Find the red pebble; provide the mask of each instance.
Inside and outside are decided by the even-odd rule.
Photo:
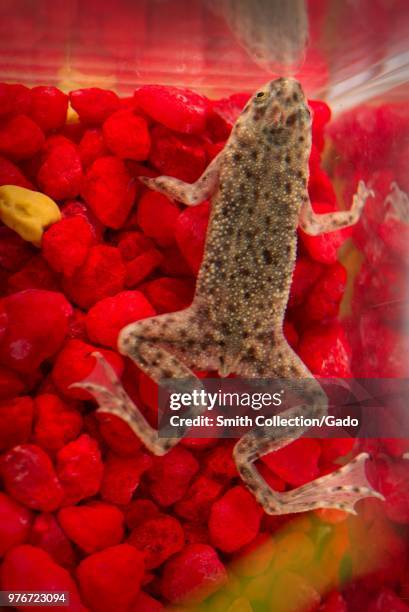
[[[61,209],[64,218],[67,218],[79,215],[85,218],[89,222],[92,227],[96,237],[97,241],[102,240],[105,229],[101,222],[100,222],[86,204],[78,200],[73,200],[62,204]]]
[[[96,303],[89,311],[86,318],[86,324],[88,336],[92,342],[115,348],[116,350],[118,335],[122,328],[129,324],[155,315],[155,311],[141,291],[123,291],[114,296],[103,299]]]
[[[26,390],[26,385],[16,372],[8,368],[0,366],[0,400],[10,399],[14,398],[19,395]]]
[[[210,450],[210,451],[204,459],[204,464],[206,471],[212,476],[224,483],[229,481],[238,476],[238,472],[232,454],[235,443],[224,439],[223,443]]]
[[[198,603],[222,587],[227,581],[227,573],[216,552],[212,547],[204,544],[189,544],[180,553],[167,562],[164,569],[161,585],[161,590],[164,597],[173,603],[185,602],[190,603]]]
[[[337,591],[333,591],[326,599],[322,607],[322,612],[348,612],[347,604],[341,594]]]
[[[84,309],[88,309],[97,302],[102,299],[116,294],[124,288],[126,270],[118,249],[114,247],[105,245],[97,245],[89,249],[87,257],[84,263],[74,271],[72,276],[64,279],[64,287],[65,291],[76,304]]]
[[[76,584],[67,570],[54,562],[51,556],[39,548],[29,545],[22,545],[16,547],[7,553],[1,571],[1,585],[3,589],[15,592],[21,591],[30,592],[61,592],[69,594],[69,612],[86,612],[86,608],[81,604]],[[38,606],[32,606],[25,604],[21,606],[17,606],[17,610],[24,612],[38,612]],[[64,611],[68,609],[66,604],[56,608]]]
[[[330,464],[334,462],[340,458],[348,454],[352,451],[354,447],[356,442],[354,438],[343,438],[335,439],[337,438],[325,439],[321,440],[321,462],[325,463]]]
[[[314,375],[326,377],[351,377],[351,350],[344,330],[341,325],[335,324],[329,327],[318,326],[308,329],[301,337],[297,350],[298,354],[302,360]]]
[[[382,463],[378,464],[379,491],[385,496],[385,510],[387,515],[391,520],[401,524],[407,524],[409,521],[409,495],[408,491],[409,475],[406,458],[394,461],[385,459]]]
[[[165,455],[161,457],[155,457],[152,468],[148,471],[149,487],[150,492],[154,500],[162,506],[167,506],[171,505],[182,498],[186,494],[190,481],[197,471],[199,467],[198,463],[192,454],[184,448],[177,446]]]
[[[57,388],[65,395],[74,399],[90,399],[90,394],[86,391],[79,388],[71,387],[75,383],[84,381],[91,373],[95,367],[96,364],[95,357],[91,356],[94,351],[98,350],[114,370],[119,377],[122,374],[123,364],[121,357],[117,354],[109,350],[103,349],[99,349],[80,340],[72,339],[67,341],[57,358],[52,373],[52,379]]]
[[[103,465],[98,445],[96,441],[85,433],[78,438],[60,449],[57,455],[57,473],[64,490],[64,505],[70,505],[97,494],[100,489],[103,473]]]
[[[144,522],[160,515],[162,515],[155,503],[147,499],[138,499],[130,502],[124,510],[125,514],[125,519],[127,527],[132,530]]]
[[[292,281],[288,305],[289,307],[298,306],[304,302],[309,291],[318,279],[320,276],[324,268],[321,264],[307,257],[299,257],[296,262],[294,271]]]
[[[54,224],[43,234],[42,241],[42,247],[43,255],[53,270],[60,272],[67,276],[71,276],[77,268],[83,264],[87,256],[89,249],[95,242],[95,233],[90,223],[81,215],[77,215],[70,217],[64,218]]]
[[[82,188],[82,196],[100,221],[105,225],[112,228],[117,229],[121,227],[125,221],[130,211],[135,199],[137,187],[136,181],[129,173],[123,161],[115,157],[107,156],[98,159],[92,164],[86,173]]]
[[[73,91],[69,95],[71,105],[78,114],[82,122],[86,124],[102,124],[105,119],[111,114],[119,108],[119,98],[115,92],[98,88],[87,88]]]
[[[321,101],[309,100],[308,103],[309,106],[312,111],[312,135],[313,143],[318,147],[319,151],[322,151],[324,144],[324,128],[326,124],[330,121],[331,115],[331,111],[329,107],[325,102]]]
[[[207,127],[211,134],[213,141],[223,141],[227,139],[230,134],[232,128],[243,108],[250,97],[250,94],[244,93],[237,93],[225,98],[210,102],[211,106],[211,110],[208,117]]]
[[[135,91],[134,98],[137,105],[148,115],[158,122],[175,131],[187,133],[200,133],[204,131],[206,123],[206,119],[208,111],[208,100],[203,96],[186,88],[168,87],[160,85],[144,85]]]
[[[126,457],[134,455],[140,450],[141,444],[139,439],[124,420],[117,416],[109,413],[98,412],[96,415],[99,423],[100,434],[108,446],[112,450],[118,455]]]
[[[103,132],[106,144],[112,153],[122,159],[129,159],[139,161],[146,160],[149,153],[151,143],[147,124],[144,118],[128,110],[119,110],[112,114],[103,124]]]
[[[83,178],[81,162],[78,147],[66,138],[50,146],[39,169],[37,176],[38,185],[42,191],[55,200],[61,200],[71,198],[75,198],[80,192]]]
[[[167,259],[155,248],[152,248],[133,259],[133,260],[125,262],[126,274],[125,283],[126,287],[132,288],[140,284],[144,280],[160,265]]]
[[[310,174],[308,185],[308,190],[313,209],[318,213],[324,212],[330,212],[333,210],[337,210],[337,199],[333,185],[328,175],[321,169],[317,169],[313,174]],[[349,232],[349,235],[353,231],[350,227],[344,230],[339,230],[342,232]],[[334,207],[330,210],[325,210],[323,204],[329,207],[329,206]],[[321,203],[323,210],[320,210],[320,206],[315,205],[316,202]]]
[[[120,505],[124,505],[129,503],[135,490],[138,486],[141,478],[144,472],[151,467],[152,461],[151,456],[141,452],[132,457],[120,457],[113,455],[107,457],[104,466],[104,471],[101,489],[101,495],[104,500],[108,502]]]
[[[116,612],[120,610],[127,610],[139,591],[144,571],[143,555],[134,547],[127,544],[123,544],[108,548],[101,552],[95,553],[84,559],[79,565],[77,571],[77,576],[82,596],[87,606],[94,612]]]
[[[339,247],[352,235],[353,227],[324,234],[317,236],[311,236],[300,230],[301,239],[309,254],[314,260],[327,264],[331,264],[337,261]],[[312,205],[315,213],[319,214],[323,214],[335,211],[336,207],[325,202],[316,202],[314,201]]]
[[[79,154],[83,167],[86,168],[91,165],[94,161],[100,157],[107,156],[109,152],[105,142],[102,130],[98,128],[90,128],[84,132],[84,133],[79,144]]]
[[[190,486],[184,498],[175,504],[175,512],[181,517],[190,520],[200,517],[201,519],[206,520],[212,504],[222,491],[223,487],[221,483],[204,474],[199,476]]]
[[[159,566],[171,556],[180,551],[183,547],[185,542],[183,530],[178,520],[168,515],[162,514],[145,521],[133,529],[128,539],[128,543],[134,546],[145,555],[145,566],[148,570],[153,569]]]
[[[140,231],[124,231],[119,234],[118,238],[118,247],[121,253],[122,258],[126,261],[131,261],[131,260],[154,247],[154,243]]]
[[[68,322],[72,312],[71,306],[64,296],[60,293],[35,289],[29,289],[6,297],[3,301],[8,318],[8,325],[5,333],[0,342],[0,361],[2,365],[26,373],[36,370],[43,361],[55,354],[62,344],[68,331]]]
[[[31,434],[33,415],[33,401],[29,396],[19,397],[13,399],[0,401],[0,450],[5,450],[19,444],[27,442]]]
[[[36,420],[34,430],[34,440],[43,448],[49,451],[57,451],[68,442],[77,437],[81,430],[83,421],[80,413],[75,407],[61,400],[56,394],[46,393],[38,396],[35,400]]]
[[[38,86],[31,89],[31,104],[29,113],[32,119],[46,132],[58,129],[63,127],[66,121],[68,104],[68,96],[55,87]]]
[[[20,186],[26,188],[32,189],[33,187],[32,183],[26,178],[19,168],[10,161],[5,158],[0,157],[0,185],[15,185]]]
[[[4,119],[0,122],[0,153],[13,160],[19,161],[33,157],[42,147],[44,143],[44,135],[40,128],[28,117],[24,115],[18,115],[10,118]]]
[[[129,612],[160,612],[164,610],[164,606],[157,600],[142,591],[140,591],[136,598],[133,601]]]
[[[191,184],[198,179],[204,171],[207,162],[206,153],[203,147],[203,143],[196,136],[181,135],[177,135],[160,126],[156,126],[152,131],[152,144],[149,159],[152,164],[161,174],[175,177]]]
[[[64,567],[71,568],[75,562],[75,554],[71,544],[59,525],[53,514],[49,513],[44,513],[36,516],[30,535],[29,543],[37,547],[42,549],[50,555],[55,562]]]
[[[32,516],[30,511],[0,491],[0,557],[4,555],[9,549],[14,547],[27,541],[30,531]]]
[[[231,489],[221,498],[213,504],[209,519],[209,532],[213,545],[223,551],[230,553],[238,550],[255,538],[259,530],[262,514],[262,510],[251,493],[242,486],[239,485]]]
[[[42,289],[50,291],[58,291],[59,287],[57,276],[50,267],[40,253],[32,257],[19,271],[9,276],[7,287],[9,293],[14,293],[31,289]]]
[[[319,476],[318,462],[320,457],[321,449],[319,442],[314,439],[301,438],[276,451],[263,456],[262,460],[271,470],[288,483],[295,486],[300,486],[315,479]]]
[[[112,505],[98,502],[94,503],[86,504],[79,506],[72,506],[61,509],[58,514],[58,520],[66,535],[83,551],[88,554],[95,552],[120,543],[124,535],[124,531],[123,527],[124,519],[123,513],[119,509]]]
[[[143,286],[143,290],[149,301],[155,309],[158,314],[169,312],[175,312],[183,309],[187,307],[192,303],[194,292],[194,284],[191,280],[161,277],[147,283]]]
[[[26,86],[19,84],[0,83],[0,116],[8,115],[10,114],[25,113],[29,110],[31,102],[31,91]]]
[[[19,502],[33,509],[47,512],[52,511],[60,506],[64,494],[48,455],[38,446],[33,444],[23,444],[15,447],[1,457],[0,464],[0,471],[6,491]]]
[[[33,255],[33,249],[31,245],[25,241],[15,232],[6,226],[2,226],[0,229],[0,267],[12,272],[19,270]]]
[[[163,255],[162,261],[160,263],[160,271],[164,276],[181,277],[187,277],[192,276],[192,271],[190,267],[177,246],[173,246],[161,250]]]
[[[210,209],[209,202],[205,202],[195,207],[186,208],[178,217],[175,230],[176,239],[181,252],[188,263],[194,274],[198,273],[203,257],[207,228],[209,219]]]
[[[288,321],[284,321],[283,330],[284,335],[287,341],[292,348],[295,349],[298,344],[298,334],[294,326],[291,322]]]
[[[175,241],[175,228],[180,212],[176,205],[171,202],[167,197],[159,193],[151,191],[147,191],[142,196],[138,204],[137,215],[137,222],[145,235],[155,240],[160,246],[164,247],[171,246]],[[157,222],[160,218],[160,223]]]
[[[387,587],[381,587],[381,591],[372,599],[367,609],[367,612],[409,612],[409,606],[405,602],[401,600],[395,592],[391,589]]]
[[[308,296],[302,309],[303,315],[311,321],[316,321],[337,316],[339,310],[339,306],[345,290],[347,279],[347,271],[341,263],[337,262],[324,269],[322,275],[316,283]]]

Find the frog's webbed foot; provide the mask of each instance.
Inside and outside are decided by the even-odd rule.
[[[121,331],[118,342],[120,352],[132,359],[135,363],[157,383],[173,393],[190,393],[203,390],[201,382],[191,369],[215,369],[216,360],[211,340],[205,347],[206,329],[205,322],[200,320],[197,306],[193,305],[186,310],[142,320],[127,326]],[[93,371],[86,379],[74,385],[88,391],[96,400],[99,405],[99,411],[109,412],[125,420],[133,431],[154,454],[161,455],[171,449],[187,431],[186,426],[171,430],[172,437],[168,437],[164,434],[159,437],[157,430],[151,426],[126,392],[112,368],[99,353],[94,353],[96,364]],[[199,404],[184,415],[188,418],[196,416],[205,409],[207,405]]]
[[[281,494],[280,501],[288,512],[301,512],[313,508],[331,508],[343,510],[356,515],[355,505],[359,500],[369,497],[375,497],[384,501],[383,496],[371,486],[366,476],[365,465],[369,455],[365,453],[361,453],[349,463],[334,472],[317,479],[298,488]]]
[[[135,434],[142,440],[147,448],[156,455],[161,455],[171,448],[172,444],[165,439],[159,440],[157,432],[150,425],[124,389],[118,377],[110,365],[98,351],[91,354],[96,360],[95,366],[88,376],[80,382],[72,384],[71,387],[80,388],[89,392],[94,398],[98,405],[98,412],[109,413],[114,415],[124,420]]]

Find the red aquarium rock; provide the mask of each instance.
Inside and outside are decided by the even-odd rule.
[[[30,93],[31,101],[29,112],[31,117],[41,129],[45,132],[56,130],[63,127],[67,118],[68,101],[69,97],[56,87],[37,86],[31,89]]]
[[[14,161],[19,161],[28,159],[34,156],[42,147],[44,143],[44,134],[38,125],[28,116],[21,114],[11,117],[9,117],[0,121],[0,154]]]
[[[33,444],[26,444],[16,446],[0,457],[0,473],[6,490],[10,496],[29,508],[41,511],[55,511],[60,505],[63,498],[63,489],[49,457],[41,447]]]
[[[0,341],[0,363],[5,366],[26,373],[36,370],[43,361],[56,353],[63,343],[68,331],[68,323],[73,311],[71,305],[62,293],[35,289],[28,289],[3,298],[3,303],[8,319],[5,332]]]
[[[63,505],[71,505],[89,497],[96,495],[100,489],[103,475],[103,465],[100,450],[96,441],[86,434],[82,434],[80,437],[61,448],[57,454],[57,463],[56,468],[59,480],[62,486],[64,493]]]
[[[145,85],[136,90],[134,95],[134,99],[137,105],[153,119],[172,130],[185,133],[199,133],[203,132],[205,128],[208,109],[208,100],[203,96],[186,88],[168,87],[157,85]]]
[[[81,561],[77,570],[77,577],[81,595],[86,605],[95,612],[115,612],[119,610],[127,610],[139,592],[144,570],[144,555],[133,546],[126,544],[121,544],[90,555]]]
[[[232,553],[250,542],[257,534],[259,530],[262,514],[262,510],[250,492],[241,486],[236,486],[229,490],[224,496],[214,503],[211,509],[209,520],[209,529],[211,540],[214,546],[224,552]]]
[[[69,606],[70,612],[86,612],[86,608],[82,605],[76,584],[74,580],[66,569],[55,563],[49,554],[37,547],[29,545],[22,545],[14,548],[7,553],[1,568],[0,578],[2,590],[33,592],[43,591],[48,592],[60,592],[69,593]],[[16,608],[21,611],[36,612],[38,606],[23,605]],[[60,606],[61,610],[66,609],[66,604]]]
[[[155,315],[155,311],[142,292],[138,291],[124,291],[118,293],[113,297],[108,297],[101,300],[94,305],[88,312],[86,319],[86,326],[88,335],[90,340],[98,344],[111,347],[116,350],[118,335],[122,328],[129,324],[145,318],[150,317]]]
[[[122,160],[113,156],[105,156],[95,160],[89,168],[85,175],[81,192],[84,199],[99,220],[106,226],[117,229],[123,225],[131,209],[135,199],[137,188],[135,179],[131,176]]]
[[[199,603],[211,594],[221,588],[227,581],[227,573],[215,550],[210,546],[203,544],[189,544],[182,551],[167,562],[162,576],[161,587],[162,595],[169,601],[173,603]]]
[[[95,88],[80,89],[69,93],[70,101],[71,105],[78,114],[83,123],[96,125],[100,124],[115,111],[119,108],[119,98],[113,91],[101,89]]]
[[[68,538],[78,546],[83,551],[88,554],[93,553],[118,544],[122,541],[124,535],[124,531],[123,527],[124,519],[123,513],[113,505],[98,502],[94,502],[78,506],[70,506],[61,509],[58,514],[58,521]]]
[[[4,493],[0,492],[0,556],[2,556],[10,549],[27,541],[30,531],[32,520],[32,514],[27,508],[15,501]]]
[[[120,158],[141,161],[147,159],[149,153],[151,142],[147,124],[144,118],[133,113],[127,110],[118,110],[107,118],[103,125],[103,133],[106,145],[111,152]]]
[[[32,429],[34,410],[33,400],[28,396],[22,396],[0,401],[0,450],[6,450],[16,445],[27,442],[30,437]]]

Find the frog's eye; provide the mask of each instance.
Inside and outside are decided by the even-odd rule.
[[[268,97],[268,93],[264,91],[260,91],[258,92],[257,92],[254,99],[257,104],[264,103],[267,101]]]

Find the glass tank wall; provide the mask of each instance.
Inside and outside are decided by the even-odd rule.
[[[409,523],[408,419],[403,414],[402,436],[299,440],[256,464],[271,489],[281,493],[330,473],[364,450],[372,457],[366,469],[370,482],[386,498],[360,500],[355,517],[337,509],[322,508],[288,517],[265,514],[241,482],[232,459],[232,440],[187,439],[161,459],[143,449],[125,423],[113,415],[97,415],[89,394],[69,387],[89,375],[89,355],[96,348],[104,353],[134,401],[153,424],[157,413],[157,388],[149,377],[115,351],[119,329],[133,320],[183,309],[191,302],[203,252],[210,202],[190,208],[149,191],[137,178],[165,174],[193,183],[222,149],[247,99],[263,84],[280,76],[298,78],[308,98],[313,115],[309,194],[315,214],[350,209],[361,180],[371,192],[358,224],[320,237],[299,232],[297,258],[284,327],[287,340],[313,374],[321,378],[402,379],[409,377],[409,1],[403,0],[1,0],[0,5],[0,83],[58,87],[65,94],[82,88],[108,89],[100,115],[98,95],[94,104],[81,106],[82,93],[68,97],[38,89],[15,93],[0,86],[0,114],[9,94],[31,119],[15,120],[13,107],[0,118],[0,209],[9,196],[5,183],[44,193],[57,202],[51,212],[60,221],[32,240],[4,217],[0,229],[0,277],[6,324],[0,312],[0,518],[0,585],[3,590],[48,590],[51,586],[72,593],[72,610],[79,610],[78,597],[92,611],[204,610],[219,612],[374,612],[409,611],[408,527]],[[18,139],[28,128],[39,146]],[[27,291],[54,292],[58,298],[33,293],[26,308]],[[150,83],[182,90],[145,89]]]

